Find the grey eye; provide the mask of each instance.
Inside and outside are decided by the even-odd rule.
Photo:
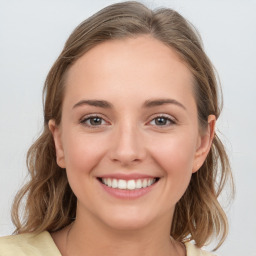
[[[103,118],[96,116],[90,116],[92,117],[88,117],[81,121],[81,123],[86,125],[87,126],[98,126],[105,125],[106,123],[106,122]]]
[[[155,124],[157,125],[161,125],[159,126],[163,125],[166,125],[167,124],[169,120],[167,118],[163,117],[159,117],[155,118]]]
[[[175,123],[172,119],[162,116],[159,116],[153,119],[152,120],[150,123],[151,125],[158,126],[167,126],[171,125]]]
[[[91,126],[92,125],[101,125],[103,120],[101,119],[103,118],[97,117],[92,117],[88,119],[88,120]]]

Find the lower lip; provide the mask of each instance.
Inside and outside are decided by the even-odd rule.
[[[157,182],[153,184],[152,185],[145,188],[130,190],[119,189],[115,188],[109,187],[108,186],[104,184],[99,181],[99,182],[104,190],[109,194],[117,198],[124,199],[136,199],[141,197],[145,195],[151,191],[155,186]]]

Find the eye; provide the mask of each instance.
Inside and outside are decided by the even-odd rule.
[[[156,117],[150,121],[150,124],[156,126],[169,126],[175,124],[175,121],[169,117],[163,116],[158,116]]]
[[[85,118],[81,120],[81,123],[89,127],[94,127],[92,128],[99,126],[106,125],[107,123],[102,117],[96,116],[88,116],[90,117],[85,117]]]

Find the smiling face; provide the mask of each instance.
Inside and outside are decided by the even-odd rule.
[[[199,128],[196,104],[193,91],[193,79],[192,74],[173,49],[169,48],[159,41],[149,36],[141,36],[136,38],[108,41],[96,46],[75,62],[68,72],[62,112],[62,120],[58,127],[52,119],[49,125],[55,140],[58,165],[66,169],[67,174],[70,185],[78,200],[77,211],[77,220],[86,218],[117,229],[137,229],[164,220],[168,220],[170,225],[175,205],[182,196],[188,186],[192,173],[199,169],[206,157],[210,147],[215,120],[210,116],[208,130],[203,134],[199,134]]]

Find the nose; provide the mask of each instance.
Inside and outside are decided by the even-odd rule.
[[[111,161],[118,162],[120,165],[125,166],[132,165],[141,162],[146,156],[146,150],[142,134],[140,130],[137,126],[127,122],[126,123],[118,126],[114,129],[109,153]]]

